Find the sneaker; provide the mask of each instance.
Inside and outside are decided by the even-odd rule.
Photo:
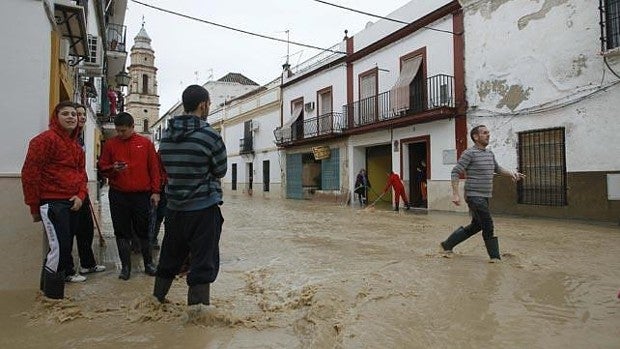
[[[106,270],[106,267],[102,265],[95,265],[94,267],[88,268],[80,268],[80,274],[86,274],[98,272],[102,272]]]
[[[501,263],[501,259],[497,258],[491,258],[489,261],[489,263],[493,264],[500,263]]]
[[[65,277],[65,282],[77,283],[78,282],[84,282],[86,279],[87,278],[82,275],[78,274],[73,274],[75,275],[70,275]]]

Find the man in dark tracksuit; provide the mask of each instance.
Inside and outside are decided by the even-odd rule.
[[[465,227],[460,227],[456,230],[444,241],[440,244],[444,253],[451,253],[453,248],[481,230],[488,254],[492,263],[500,260],[499,244],[497,239],[494,235],[494,227],[489,208],[489,200],[492,195],[494,173],[510,177],[516,182],[525,177],[522,173],[506,170],[498,165],[491,150],[486,149],[489,143],[490,132],[483,124],[473,128],[470,133],[470,137],[475,142],[474,146],[464,151],[457,164],[452,171],[452,183],[453,195],[452,202],[458,206],[461,202],[459,191],[459,175],[466,173],[467,177],[465,185],[465,200],[468,206],[472,219],[470,224]]]
[[[164,236],[153,294],[159,301],[164,302],[174,277],[178,274],[188,254],[191,255],[189,272],[187,276],[188,292],[188,305],[199,304],[210,305],[210,284],[215,281],[219,270],[219,243],[223,219],[219,206],[222,202],[222,193],[220,179],[225,176],[227,169],[227,158],[225,145],[219,133],[206,122],[210,104],[209,94],[206,89],[198,85],[191,85],[183,92],[182,101],[186,115],[177,116],[170,120],[168,129],[164,132],[159,149],[160,155],[167,174],[167,181],[166,193],[168,201]]]

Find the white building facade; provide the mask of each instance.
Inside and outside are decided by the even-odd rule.
[[[281,197],[282,170],[279,151],[274,142],[273,131],[280,123],[280,107],[281,103],[280,88],[280,78],[253,91],[230,101],[209,115],[210,122],[222,125],[221,130],[222,136],[226,145],[228,157],[228,172],[222,180],[223,189],[232,194],[236,193],[240,194],[267,197]]]
[[[390,170],[402,176],[410,202],[416,206],[435,209],[449,209],[450,173],[458,155],[466,148],[467,141],[464,92],[462,16],[461,7],[457,1],[436,1],[432,2],[412,2],[386,16],[410,23],[404,24],[386,20],[380,20],[334,47],[330,58],[321,57],[318,65],[284,74],[282,92],[283,98],[283,126],[276,131],[276,140],[286,153],[286,198],[303,198],[352,194],[356,175],[361,168],[366,169],[371,185],[369,200],[374,200],[382,193]],[[419,169],[424,162],[426,169],[421,176]]]
[[[620,217],[620,125],[617,121],[617,112],[620,108],[620,2],[615,0],[591,1],[576,0],[536,2],[524,0],[493,2],[487,1],[461,1],[464,9],[467,100],[470,104],[467,112],[468,129],[478,124],[485,124],[491,131],[491,147],[501,165],[511,169],[517,168],[529,176],[517,186],[502,178],[496,179],[493,203],[493,211],[564,218],[578,218],[617,221]]]

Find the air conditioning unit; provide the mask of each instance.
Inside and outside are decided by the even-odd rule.
[[[258,121],[254,121],[254,119],[251,123],[251,128],[253,131],[257,131],[259,129],[259,125]]]
[[[305,103],[304,108],[304,109],[306,112],[310,112],[310,111],[314,110],[315,106],[315,103],[313,102],[307,102],[309,103]]]

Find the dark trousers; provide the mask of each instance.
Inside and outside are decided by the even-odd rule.
[[[122,239],[132,239],[132,231],[141,239],[148,239],[149,235],[148,228],[149,228],[150,200],[150,192],[121,192],[111,188],[109,194],[110,211],[115,237]]]
[[[70,266],[69,262],[72,258],[71,254],[72,250],[72,245],[75,228],[77,227],[78,213],[69,209],[74,205],[70,200],[47,200],[42,202],[40,209],[42,220],[49,245],[49,249],[44,261],[44,266],[47,271],[51,273],[57,273],[63,275],[68,275]]]
[[[482,231],[483,239],[486,240],[493,238],[494,234],[494,226],[489,207],[489,197],[466,197],[466,201],[472,218],[471,223],[467,226],[464,229],[469,237],[481,231]]]
[[[158,241],[158,237],[161,225],[165,217],[167,209],[167,202],[166,195],[164,190],[162,190],[160,196],[160,200],[157,208],[151,209],[151,213],[149,223],[149,238],[152,245],[156,245]]]
[[[210,283],[214,282],[218,275],[220,262],[219,255],[219,242],[224,219],[218,204],[205,209],[196,211],[176,211],[168,209],[165,221],[165,233],[160,254],[157,276],[166,279],[173,279],[177,274],[189,253],[190,259],[190,267],[187,279],[187,285],[192,286]]]
[[[77,222],[75,232],[75,238],[77,245],[78,254],[81,268],[91,268],[97,265],[92,248],[92,244],[94,236],[94,226],[89,196],[86,197],[79,211],[77,211]],[[73,258],[71,258],[69,262],[69,266],[68,270],[70,274],[75,274]]]

